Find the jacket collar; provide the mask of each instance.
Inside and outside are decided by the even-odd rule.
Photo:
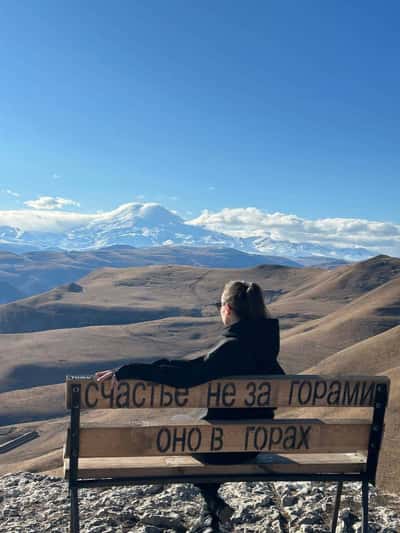
[[[268,330],[272,326],[274,322],[277,322],[277,319],[272,318],[262,318],[253,320],[247,319],[241,319],[233,324],[223,328],[222,336],[227,337],[237,337],[249,335],[252,335],[257,332]]]
[[[224,327],[222,335],[226,337],[236,337],[240,335],[240,333],[244,331],[249,325],[250,320],[242,319],[232,324]]]

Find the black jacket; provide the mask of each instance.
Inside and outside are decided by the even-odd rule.
[[[279,331],[279,321],[275,319],[261,319],[254,320],[242,320],[224,328],[221,340],[206,356],[202,356],[190,361],[161,359],[149,364],[134,363],[120,367],[116,372],[117,379],[143,379],[177,387],[192,387],[211,380],[225,377],[245,375],[285,374],[277,361],[280,346]],[[247,408],[217,409],[209,409],[206,419],[210,420],[215,419],[265,418],[273,416],[273,410],[268,410],[261,408]]]
[[[190,361],[161,359],[151,364],[142,364],[136,363],[120,367],[116,372],[117,379],[143,379],[177,387],[190,387],[216,379],[225,377],[245,375],[261,375],[276,374],[281,375],[285,373],[277,361],[277,357],[280,349],[279,324],[277,319],[263,319],[254,320],[242,320],[224,328],[221,340],[206,356],[202,356]],[[206,420],[231,419],[257,419],[273,418],[275,409],[263,408],[210,408],[207,413]],[[251,460],[258,454],[251,452],[214,454],[212,453],[192,454],[198,459],[206,463],[215,464],[229,464]]]

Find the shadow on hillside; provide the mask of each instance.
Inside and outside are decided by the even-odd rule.
[[[52,366],[37,365],[31,364],[18,366],[7,376],[0,382],[0,393],[49,385],[64,383],[67,375],[92,375],[96,371],[119,367],[129,362],[126,357],[125,359],[96,362],[75,363],[74,365]],[[135,362],[149,362],[149,358],[144,359],[135,359]]]

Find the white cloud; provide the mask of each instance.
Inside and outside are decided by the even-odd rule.
[[[61,209],[65,207],[70,206],[80,207],[79,202],[69,199],[58,197],[44,196],[40,196],[37,200],[33,200],[25,201],[24,204],[29,207],[36,209],[52,210],[57,209]]]
[[[23,231],[35,231],[62,232],[71,230],[83,224],[87,224],[95,217],[100,215],[90,215],[70,212],[42,210],[36,209],[34,210],[24,209],[14,210],[0,211],[0,226],[10,226],[19,228]]]
[[[400,225],[389,222],[370,221],[365,219],[339,218],[328,218],[312,220],[303,218],[293,214],[277,213],[268,213],[255,207],[246,207],[244,208],[225,208],[217,212],[212,212],[206,209],[197,218],[185,221],[186,223],[201,226],[205,228],[237,237],[268,237],[275,240],[281,240],[295,242],[308,242],[344,247],[362,246],[378,253],[385,253],[400,256]]]
[[[17,198],[21,196],[20,193],[18,193],[9,189],[3,189],[1,192]]]
[[[140,217],[146,215],[146,210],[159,205],[156,203],[128,203],[123,204],[112,210],[95,213],[86,214],[68,211],[41,209],[0,210],[0,226],[9,226],[18,228],[24,231],[41,231],[61,233],[70,231],[83,225],[90,225],[98,222],[106,224],[117,220],[122,224],[131,224],[131,214]],[[125,221],[125,214],[129,215],[127,221]]]

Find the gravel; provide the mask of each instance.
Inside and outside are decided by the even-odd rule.
[[[203,501],[198,489],[191,484],[171,484],[163,486],[158,485],[84,489],[79,490],[81,526],[81,533],[181,533],[188,532],[201,521],[205,510]],[[322,533],[330,532],[330,521],[335,494],[335,485],[316,483],[284,483],[243,482],[223,484],[219,493],[235,510],[230,523],[224,526],[223,532]],[[0,531],[7,533],[63,533],[69,531],[69,500],[67,483],[61,478],[26,472],[0,476]],[[400,533],[400,499],[396,496],[381,493],[372,488],[370,492],[370,509],[369,532]],[[360,485],[355,483],[345,483],[343,492],[340,516],[337,532],[356,533],[361,532]]]

